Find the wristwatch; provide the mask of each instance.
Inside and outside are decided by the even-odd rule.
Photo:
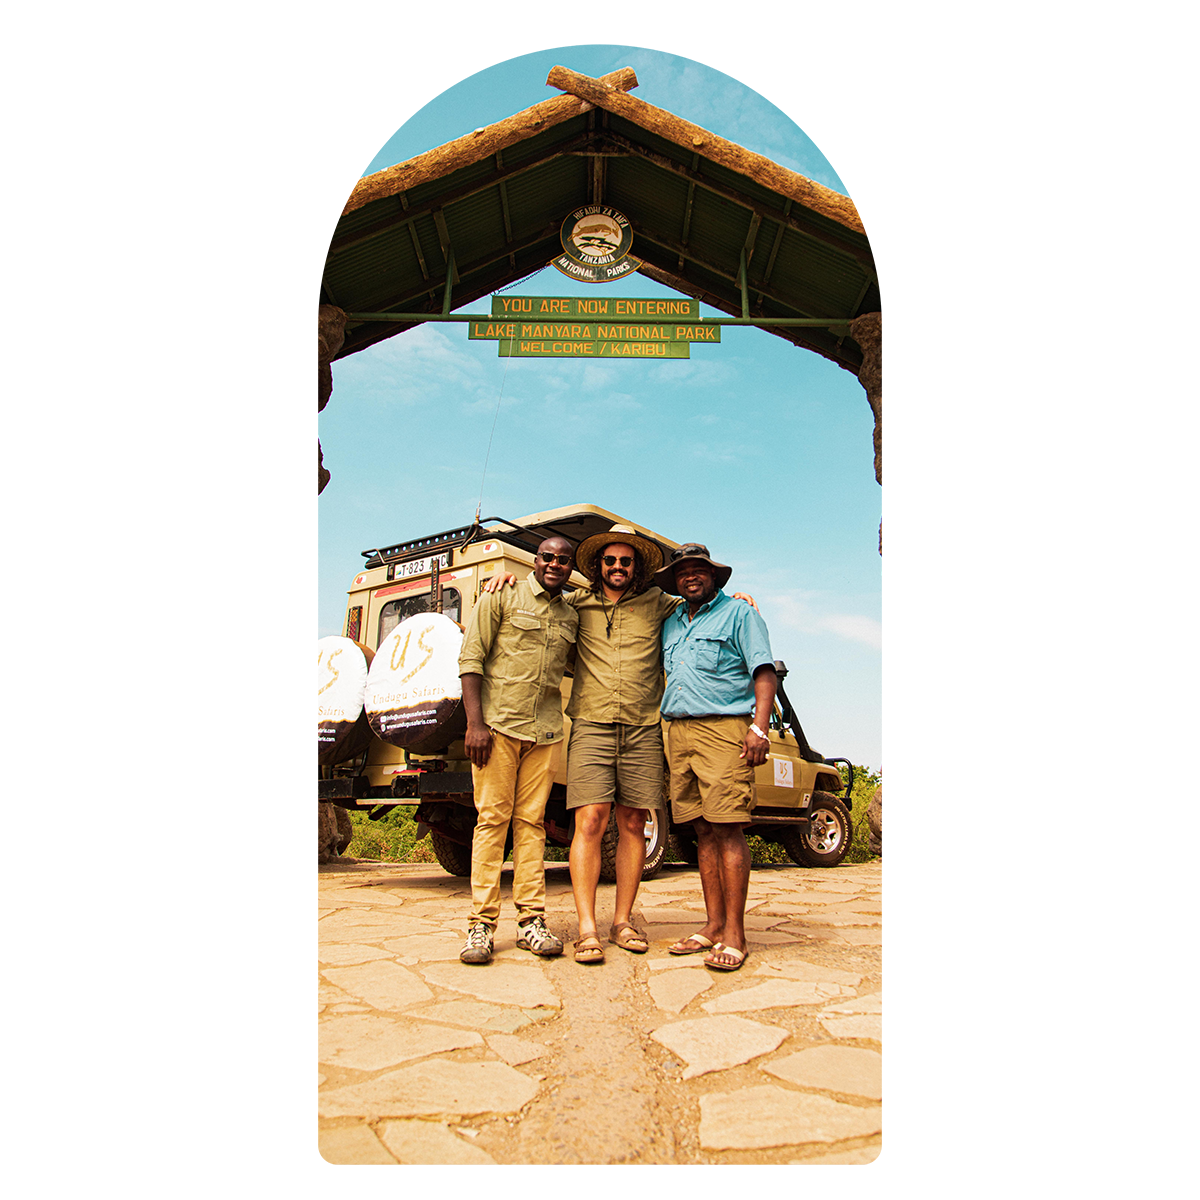
[[[769,740],[768,735],[764,732],[755,724],[751,722],[750,730],[756,734],[760,738],[765,741]]]

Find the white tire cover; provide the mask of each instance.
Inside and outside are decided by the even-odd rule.
[[[378,647],[368,675],[365,708],[372,731],[381,739],[402,748],[423,741],[454,716],[462,703],[458,661],[464,636],[456,622],[439,613],[419,613],[400,622]]]
[[[372,650],[350,639],[340,636],[330,636],[318,640],[317,714],[318,720],[318,758],[321,763],[336,763],[351,753],[350,743],[362,740],[353,736],[362,715]]]

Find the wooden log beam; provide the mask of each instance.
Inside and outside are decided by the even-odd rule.
[[[735,189],[724,186],[702,175],[696,167],[686,167],[617,133],[609,132],[604,136],[611,144],[704,188],[714,194],[759,214],[762,218],[782,223],[795,232],[811,237],[852,256],[870,273],[874,274],[873,257],[868,247],[857,245],[798,215],[786,206],[780,209],[764,204]],[[792,197],[785,197],[787,204],[794,204]]]
[[[406,204],[394,213],[350,234],[333,238],[329,252],[331,256],[393,230],[399,225],[416,219],[496,186],[503,191],[506,181],[539,167],[563,155],[584,152],[591,143],[594,135],[585,133],[579,137],[555,146],[543,155],[515,166],[505,167],[499,163],[496,170],[484,178],[458,188],[440,193],[434,198],[414,207]]]
[[[366,177],[357,183],[343,211],[344,216],[376,200],[392,196],[480,161],[506,148],[577,116],[582,112],[579,98],[568,94],[543,101],[513,116]],[[620,94],[637,86],[637,76],[632,68],[626,67],[591,82],[601,83]]]
[[[694,124],[627,94],[604,77],[597,79],[580,74],[561,66],[554,66],[548,75],[547,84],[623,118],[690,151],[698,151],[706,158],[742,175],[853,231],[865,235],[865,230],[853,202],[848,198]]]
[[[456,264],[456,273],[463,279],[463,286],[455,295],[455,307],[461,307],[491,293],[505,277],[504,272],[495,278],[479,279],[479,275],[497,263],[542,248],[538,257],[547,262],[562,250],[558,243],[559,223],[555,222],[546,225],[539,231],[518,243],[509,243],[497,252],[465,264]],[[424,322],[400,322],[396,323],[364,322],[352,325],[346,336],[346,344],[336,358],[341,358],[414,327]],[[393,312],[411,312],[417,301],[430,294],[428,289],[390,297],[368,311]],[[429,316],[440,314],[440,308],[430,308]]]
[[[643,259],[639,273],[673,290],[733,316],[740,316],[740,300],[735,302],[721,295],[711,292],[660,263],[655,263],[652,256]],[[772,327],[766,331],[799,347],[816,353],[856,375],[859,373],[859,361],[847,353],[839,343],[832,343],[828,337],[810,328],[796,327]]]

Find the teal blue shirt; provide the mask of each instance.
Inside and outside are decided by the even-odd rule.
[[[666,685],[661,710],[665,718],[722,715],[752,715],[754,708],[754,670],[763,665],[775,666],[766,626],[758,612],[748,603],[733,600],[720,591],[689,621],[686,601],[664,620],[662,635]]]

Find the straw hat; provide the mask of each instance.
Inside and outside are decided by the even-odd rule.
[[[663,555],[658,545],[639,534],[633,528],[623,525],[614,525],[608,532],[590,536],[580,543],[576,550],[576,562],[578,570],[587,578],[591,579],[597,555],[608,545],[620,543],[632,546],[641,556],[649,574],[656,572],[662,565]]]
[[[707,562],[714,570],[715,582],[718,589],[724,588],[732,573],[732,567],[712,560],[707,547],[698,543],[685,543],[671,552],[670,562],[655,574],[653,582],[665,592],[674,595],[680,594],[675,582],[675,571],[680,562],[691,559]]]

